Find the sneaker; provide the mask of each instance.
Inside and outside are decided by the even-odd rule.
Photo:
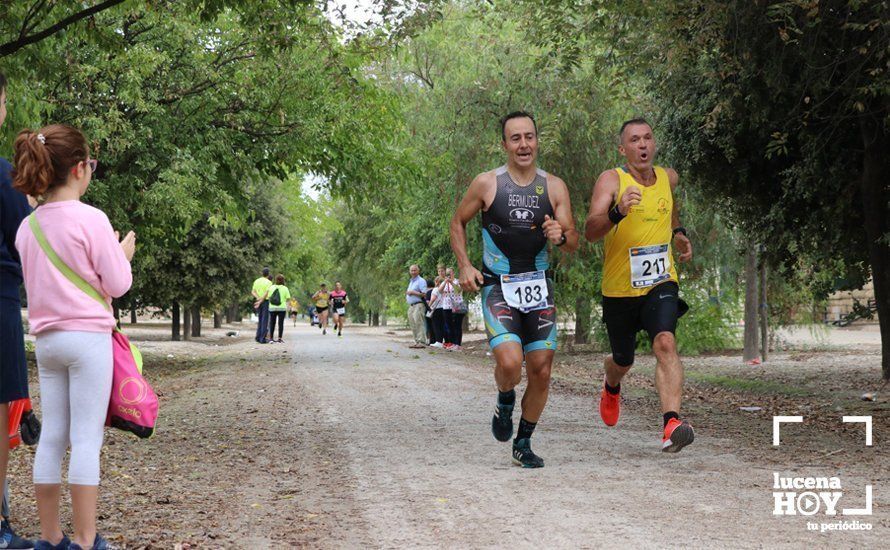
[[[117,547],[112,545],[100,535],[97,533],[92,546],[90,548],[93,550],[117,550]],[[77,544],[72,542],[68,548],[70,550],[85,550],[81,546]]]
[[[694,431],[691,425],[687,422],[671,418],[665,428],[662,443],[662,452],[678,453],[682,448],[690,444],[694,441]]]
[[[338,330],[338,337],[342,337],[342,332],[339,332]]]
[[[322,333],[324,334],[322,335],[326,335],[326,329],[323,329]]]
[[[600,417],[607,426],[615,426],[619,420],[620,412],[620,394],[612,394],[603,387],[601,393],[601,397],[599,405]]]
[[[454,344],[449,343],[445,343],[443,346],[443,349],[450,351],[452,349],[453,345]]]
[[[444,348],[444,346],[442,342],[435,342],[429,345],[431,346],[428,347],[439,348]]]
[[[279,338],[277,341],[278,343],[282,343],[282,344],[284,343],[283,339]]]
[[[492,435],[499,441],[506,442],[512,437],[513,433],[512,413],[515,405],[508,405],[496,404],[495,411],[492,420]]]
[[[512,454],[514,464],[521,466],[524,468],[540,468],[544,466],[544,462],[542,458],[536,455],[530,448],[530,439],[528,438],[518,440],[514,440]]]
[[[63,535],[63,537],[59,544],[55,545],[47,541],[43,540],[39,540],[34,543],[33,548],[36,550],[67,550],[70,548],[71,542],[68,537]],[[12,546],[7,548],[13,548]]]
[[[3,520],[0,524],[0,548],[5,549],[25,549],[34,548],[34,543],[17,535],[12,528],[7,520]],[[66,541],[64,538],[62,542]]]
[[[448,349],[451,351],[461,351],[462,347],[461,346],[456,344],[452,344],[452,346]]]

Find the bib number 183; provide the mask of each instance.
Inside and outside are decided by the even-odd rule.
[[[501,280],[502,290],[505,300],[509,306],[525,311],[529,311],[546,308],[549,295],[546,278],[544,271],[539,271],[520,274],[502,275]]]

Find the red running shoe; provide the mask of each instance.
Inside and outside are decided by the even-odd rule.
[[[662,444],[662,452],[678,453],[682,448],[690,444],[694,441],[694,431],[691,425],[687,422],[672,418],[665,427]]]
[[[601,417],[604,423],[608,426],[613,426],[617,424],[620,414],[620,394],[611,394],[603,386],[599,407]]]

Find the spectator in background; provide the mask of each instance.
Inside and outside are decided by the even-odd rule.
[[[255,299],[254,308],[258,316],[258,322],[255,340],[259,343],[263,344],[268,343],[268,334],[269,314],[268,291],[272,284],[270,277],[270,270],[267,266],[262,269],[262,276],[256,279],[253,284],[252,291],[252,295]]]
[[[408,306],[408,320],[413,334],[414,342],[410,347],[413,348],[421,348],[426,347],[426,341],[427,335],[425,327],[424,314],[425,309],[424,302],[424,295],[427,289],[426,281],[420,275],[420,270],[418,265],[411,265],[409,269],[410,278],[406,294],[406,299]]]
[[[431,345],[435,342],[435,334],[432,321],[432,309],[431,305],[432,299],[432,293],[435,286],[433,280],[425,280],[428,289],[424,293],[424,306],[425,304],[424,318],[427,334],[427,340],[426,344]]]
[[[275,276],[275,283],[268,288],[270,320],[269,331],[270,335],[269,339],[270,343],[278,342],[283,344],[283,331],[284,321],[286,316],[287,304],[291,297],[288,287],[285,284],[285,278],[281,273]],[[278,339],[274,340],[274,335],[276,324],[278,328]]]
[[[439,287],[443,300],[443,309],[446,339],[443,348],[453,351],[461,350],[463,326],[463,319],[467,312],[459,282],[454,277],[453,269],[449,267],[446,271],[445,280],[440,283]]]
[[[0,429],[5,432],[9,422],[9,403],[29,397],[26,361],[21,313],[20,288],[22,281],[21,259],[15,245],[16,233],[20,224],[32,212],[26,196],[12,188],[11,167],[7,160],[0,158],[0,350]],[[0,548],[32,548],[32,543],[16,535],[9,523],[6,481],[9,447],[9,439],[7,433],[0,433],[0,489],[3,493],[3,518],[0,524]],[[6,94],[7,82],[5,76],[0,72],[0,128],[6,118]]]
[[[436,276],[431,294],[430,303],[431,311],[427,314],[431,318],[434,334],[433,341],[429,346],[436,348],[444,348],[445,340],[446,336],[445,331],[445,323],[443,306],[444,300],[440,286],[444,279]]]

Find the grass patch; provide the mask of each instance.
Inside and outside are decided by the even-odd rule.
[[[776,394],[798,396],[804,396],[810,393],[804,389],[776,382],[747,378],[737,378],[729,376],[686,371],[686,375],[687,379],[699,383],[703,383],[721,387],[732,390],[745,392],[767,394]]]

